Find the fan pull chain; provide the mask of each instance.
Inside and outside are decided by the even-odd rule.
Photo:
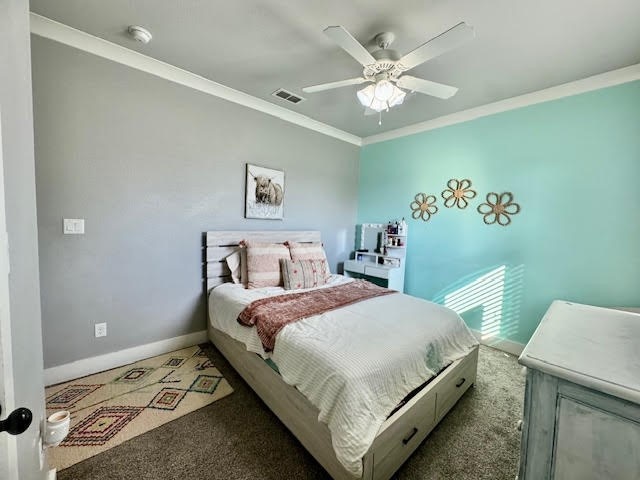
[[[378,125],[381,126],[382,124],[382,113],[380,110],[379,115],[379,120]]]

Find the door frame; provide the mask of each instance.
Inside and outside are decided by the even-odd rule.
[[[1,418],[5,418],[15,407],[11,332],[9,282],[10,265],[9,260],[8,237],[6,225],[3,152],[2,143],[2,134],[1,111],[0,112],[0,404],[2,408]],[[17,444],[15,436],[2,432],[0,436],[0,478],[18,478]]]

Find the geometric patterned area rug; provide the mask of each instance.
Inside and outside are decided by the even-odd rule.
[[[47,416],[59,410],[69,410],[71,414],[70,432],[59,446],[49,449],[48,456],[51,467],[61,470],[122,443],[127,440],[209,404],[232,393],[233,389],[214,366],[200,347],[194,346],[136,362],[128,365],[46,388],[46,400]]]

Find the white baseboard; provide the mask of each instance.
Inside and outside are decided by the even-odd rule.
[[[174,350],[208,342],[207,330],[155,342],[81,360],[49,368],[44,370],[44,381],[47,386],[71,380],[128,364],[143,359],[170,352]],[[524,344],[505,339],[494,337],[484,340],[480,331],[470,329],[480,343],[516,356],[520,355],[524,348]]]
[[[131,363],[147,358],[195,345],[208,342],[207,331],[203,330],[197,332],[134,347],[110,353],[88,358],[49,368],[44,370],[44,381],[47,386],[74,379]]]
[[[498,337],[482,338],[483,336],[481,332],[477,330],[470,329],[476,338],[480,343],[505,352],[518,357],[520,356],[525,346],[524,344],[506,339],[500,338]]]

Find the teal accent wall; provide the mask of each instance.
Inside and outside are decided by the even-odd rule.
[[[409,225],[405,292],[425,299],[453,303],[470,326],[489,334],[526,344],[552,300],[559,299],[601,306],[640,306],[640,81],[514,110],[361,148],[358,222],[384,222],[405,216]],[[522,209],[509,226],[486,225],[476,209],[491,192],[511,191]],[[469,178],[478,194],[465,210],[444,208],[441,192],[450,178]],[[436,195],[439,211],[427,222],[412,219],[409,205],[418,191]]]

